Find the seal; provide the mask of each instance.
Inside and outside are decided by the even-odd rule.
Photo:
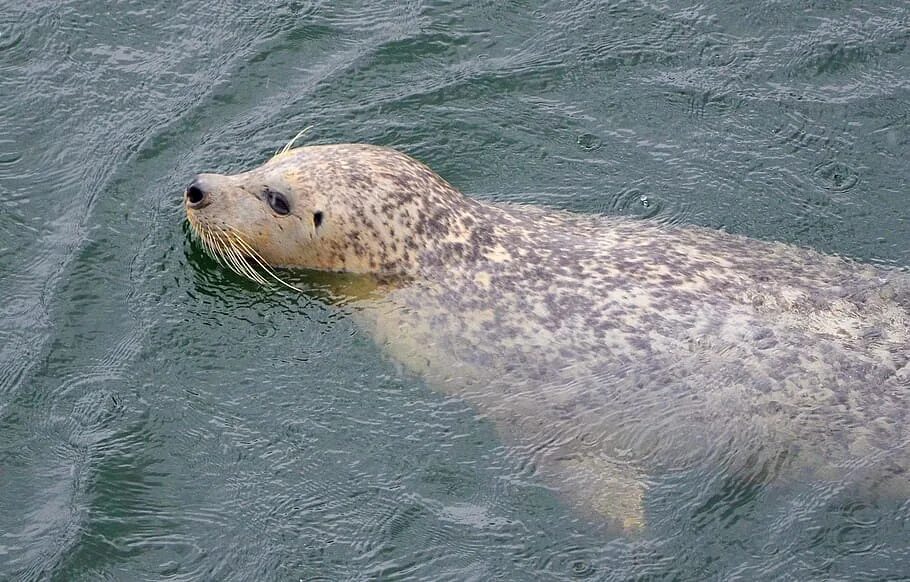
[[[256,169],[234,175],[199,174],[186,189],[184,202],[189,223],[204,247],[232,270],[260,282],[281,281],[277,266],[355,273],[367,281],[353,298],[357,316],[389,354],[435,387],[468,400],[495,424],[504,441],[527,454],[543,481],[574,504],[633,530],[644,524],[647,487],[661,473],[711,466],[749,480],[851,480],[860,488],[910,496],[908,426],[910,411],[910,285],[906,272],[885,270],[779,243],[764,242],[698,227],[670,226],[622,217],[582,215],[530,206],[489,203],[466,197],[425,165],[398,151],[370,145],[345,144],[288,148]]]

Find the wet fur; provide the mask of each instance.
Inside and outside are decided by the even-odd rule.
[[[730,467],[775,458],[776,473],[803,478],[841,478],[838,467],[851,466],[863,481],[899,483],[889,489],[910,495],[907,417],[910,413],[910,285],[906,273],[882,270],[782,244],[768,243],[696,227],[673,227],[622,218],[579,215],[533,207],[484,203],[465,197],[423,164],[392,150],[361,144],[291,149],[249,173],[215,179],[222,199],[189,217],[195,229],[233,228],[271,266],[303,267],[402,277],[407,283],[388,287],[386,294],[360,303],[363,320],[390,354],[442,390],[462,396],[495,421],[506,441],[534,452],[543,476],[570,498],[630,525],[641,519],[640,502],[647,475],[704,462]],[[288,190],[304,224],[306,212],[325,212],[324,232],[268,217],[242,196],[274,184]]]

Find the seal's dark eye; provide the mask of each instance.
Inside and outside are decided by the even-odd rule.
[[[319,211],[315,211],[313,215],[314,226],[318,228],[320,227],[323,221],[323,212]]]
[[[289,214],[290,210],[289,202],[283,194],[270,190],[266,190],[266,200],[273,211],[280,215],[285,215]]]

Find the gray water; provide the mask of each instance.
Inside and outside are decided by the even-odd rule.
[[[5,0],[0,12],[0,580],[668,579],[890,579],[910,577],[910,501],[857,499],[834,485],[741,483],[721,474],[668,476],[647,496],[648,529],[636,536],[616,535],[567,507],[467,404],[444,396],[396,367],[323,291],[320,276],[303,275],[307,294],[263,289],[220,269],[189,237],[181,205],[182,186],[198,171],[232,172],[258,165],[306,125],[306,143],[362,141],[394,146],[425,161],[460,189],[479,198],[709,226],[762,239],[783,241],[889,267],[910,268],[910,4],[903,2],[474,2],[58,2]]]

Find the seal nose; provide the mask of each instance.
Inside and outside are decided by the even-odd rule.
[[[194,209],[199,209],[209,204],[211,196],[204,187],[202,182],[198,177],[186,187],[185,196],[187,207]]]

